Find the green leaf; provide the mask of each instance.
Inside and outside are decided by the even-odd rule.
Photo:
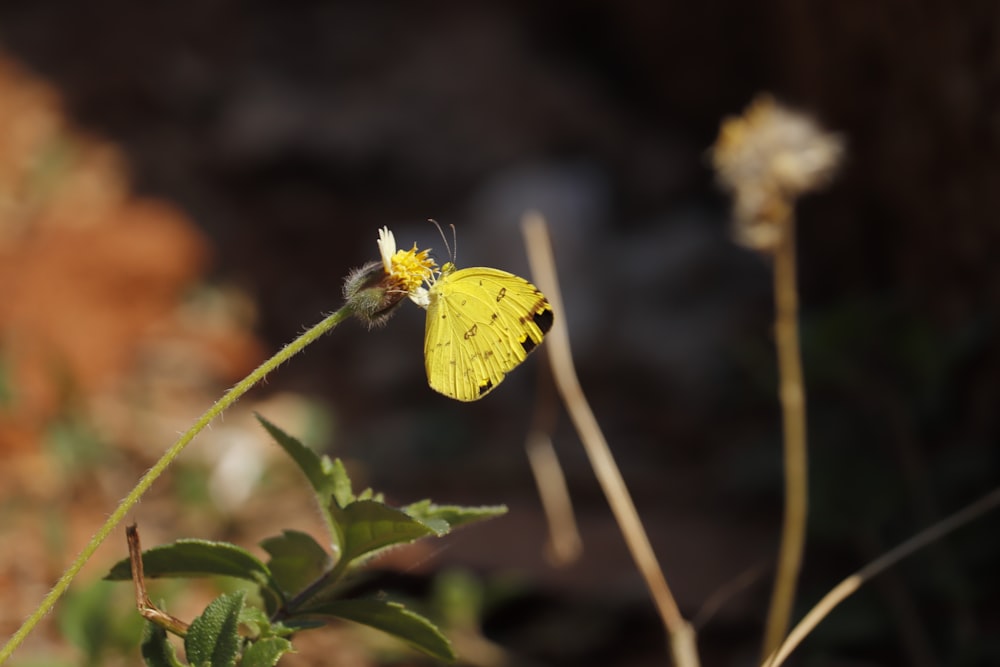
[[[132,651],[142,635],[145,621],[135,610],[135,600],[131,592],[103,581],[95,581],[84,586],[70,589],[57,610],[57,617],[59,628],[63,635],[83,650],[88,664],[100,664],[106,655],[118,651]]]
[[[256,606],[244,606],[240,614],[239,623],[246,630],[245,635],[252,640],[276,637],[288,637],[297,632],[300,627],[318,627],[322,624],[307,624],[297,627],[290,627],[279,621],[272,621],[264,611]]]
[[[352,503],[341,509],[331,502],[331,512],[341,533],[342,555],[343,567],[357,559],[372,555],[377,551],[392,546],[408,543],[425,536],[440,534],[435,526],[428,525],[398,509],[393,508],[375,500],[366,500]]]
[[[265,539],[260,543],[263,549],[272,556],[267,565],[274,579],[288,597],[292,597],[321,576],[333,566],[332,556],[308,534],[293,530],[285,530],[282,535]]]
[[[246,629],[246,633],[251,639],[255,639],[266,636],[270,636],[274,634],[271,630],[270,620],[263,610],[255,606],[244,606],[240,614],[239,621],[240,625]]]
[[[283,655],[293,651],[291,643],[286,639],[279,637],[269,637],[257,641],[251,644],[244,653],[240,665],[244,667],[273,667]]]
[[[451,630],[462,629],[476,634],[481,626],[481,618],[484,606],[485,592],[483,582],[471,573],[457,568],[444,571],[434,577],[431,599],[431,607],[443,625]]]
[[[336,600],[328,601],[309,610],[310,615],[314,614],[332,616],[356,622],[375,628],[400,639],[414,647],[436,658],[450,661],[456,658],[450,643],[437,627],[426,618],[394,602],[372,599],[359,599],[357,600]]]
[[[160,626],[147,621],[141,646],[141,654],[147,667],[183,667],[176,657],[174,648],[168,639],[166,630]]]
[[[309,481],[318,500],[318,504],[330,531],[332,544],[337,561],[341,552],[340,531],[328,509],[331,503],[335,503],[340,507],[344,507],[356,499],[352,491],[351,481],[341,460],[337,459],[332,461],[325,455],[321,456],[258,414],[258,420],[275,440],[295,462]]]
[[[210,603],[203,613],[193,621],[185,640],[185,648],[188,660],[195,667],[231,667],[235,664],[241,639],[238,632],[240,614],[243,607],[245,594],[241,591],[234,594],[223,594]]]
[[[345,507],[357,499],[353,493],[351,481],[341,459],[337,458],[332,462],[330,467],[331,477],[333,481],[333,497],[339,507]],[[363,493],[363,499],[367,499],[371,497],[372,493],[370,488]]]
[[[143,567],[146,578],[190,578],[216,575],[229,576],[250,581],[261,585],[276,586],[266,565],[248,551],[231,543],[194,539],[180,539],[171,544],[158,546],[143,552]],[[105,577],[106,581],[127,580],[131,578],[130,562],[126,559],[116,563]]]
[[[319,499],[321,506],[326,503],[326,499],[335,492],[336,480],[332,469],[333,465],[328,457],[318,455],[311,449],[257,413],[256,418],[276,442],[295,462],[307,478]]]
[[[408,515],[425,523],[444,521],[452,530],[467,524],[493,518],[506,514],[508,510],[505,505],[468,507],[453,505],[435,505],[429,500],[422,500],[402,508]]]
[[[483,507],[438,506],[424,500],[399,510],[384,504],[382,496],[367,488],[356,496],[342,461],[320,456],[258,414],[258,420],[300,467],[320,499],[320,505],[331,532],[334,568],[323,591],[317,591],[317,597],[325,598],[338,583],[339,576],[360,559],[367,558],[388,547],[408,543],[427,536],[441,536],[461,525],[497,516],[506,512],[503,506]],[[286,594],[300,590],[328,570],[326,562],[319,559],[320,546],[303,542],[297,546],[278,541],[270,565]],[[286,534],[286,538],[274,538],[288,542],[292,540]],[[299,570],[304,562],[306,570]]]

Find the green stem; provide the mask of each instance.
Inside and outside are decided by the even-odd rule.
[[[208,410],[172,445],[155,465],[143,476],[135,487],[120,504],[89,542],[32,614],[0,650],[0,666],[6,661],[38,623],[51,609],[96,550],[156,480],[198,433],[269,373],[323,335],[331,330],[355,311],[351,306],[345,305],[305,332],[278,352],[228,391]]]

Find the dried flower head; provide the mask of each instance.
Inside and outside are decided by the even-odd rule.
[[[771,96],[766,95],[756,98],[742,116],[728,119],[724,122],[712,151],[712,159],[719,181],[735,195],[736,235],[739,241],[750,247],[760,250],[771,250],[782,235],[782,225],[791,218],[790,212],[795,200],[803,194],[826,185],[834,174],[844,152],[843,142],[838,135],[823,131],[812,118],[779,105]]]

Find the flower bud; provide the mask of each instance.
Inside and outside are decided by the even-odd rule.
[[[396,306],[406,297],[407,293],[392,276],[385,273],[381,262],[373,261],[351,271],[344,281],[343,294],[348,306],[354,315],[366,324],[369,329],[385,324],[391,316]]]

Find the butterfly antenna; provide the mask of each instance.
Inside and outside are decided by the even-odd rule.
[[[451,251],[452,255],[451,260],[454,265],[457,261],[457,231],[455,225],[451,222],[450,226],[453,233],[453,242]]]
[[[435,219],[427,219],[437,228],[448,253],[450,261],[454,263],[457,256],[457,232],[454,224],[450,224],[450,227],[453,233],[453,244],[449,245],[449,244],[441,226]]]

